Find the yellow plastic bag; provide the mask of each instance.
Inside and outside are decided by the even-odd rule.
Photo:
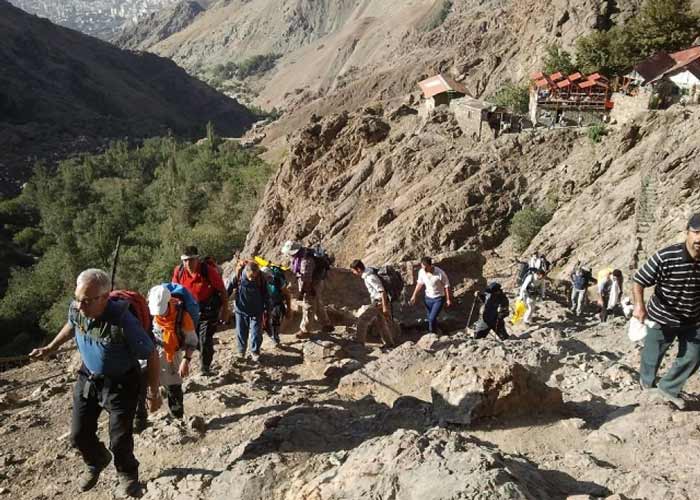
[[[511,323],[514,325],[518,324],[522,320],[526,310],[526,304],[521,300],[517,300],[514,308],[514,312],[511,318]]]
[[[270,261],[267,260],[260,256],[256,256],[255,255],[254,260],[261,268],[265,267],[272,266],[278,267],[285,271],[289,270],[289,267],[278,264],[275,264]]]

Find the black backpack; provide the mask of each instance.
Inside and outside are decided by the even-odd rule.
[[[531,270],[529,263],[525,262],[518,262],[517,272],[516,279],[516,286],[519,287],[521,286],[529,274],[530,274]]]
[[[380,279],[391,303],[400,300],[403,294],[405,286],[405,283],[401,273],[390,265],[386,265],[379,268],[368,268],[369,271],[377,275]]]

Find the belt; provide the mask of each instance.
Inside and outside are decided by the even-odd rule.
[[[116,377],[112,377],[101,374],[92,374],[83,364],[77,373],[86,377],[86,381],[83,386],[81,396],[84,399],[89,399],[91,395],[98,396],[98,401],[101,407],[105,407],[108,396],[113,388],[121,389],[122,383],[125,382],[129,375],[136,372],[136,366],[129,370],[122,375]]]

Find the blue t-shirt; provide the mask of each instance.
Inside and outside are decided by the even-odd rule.
[[[137,319],[128,309],[127,302],[118,300],[109,300],[105,310],[100,319],[92,319],[85,317],[72,303],[69,309],[69,321],[74,330],[76,342],[84,365],[92,374],[119,377],[138,365],[137,359],[147,359],[156,347]]]

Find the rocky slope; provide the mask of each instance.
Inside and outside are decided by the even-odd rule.
[[[647,250],[680,238],[688,215],[700,205],[700,197],[696,189],[700,171],[697,149],[700,112],[697,108],[677,109],[652,113],[614,130],[597,145],[580,129],[539,130],[477,142],[462,133],[450,110],[439,108],[424,122],[415,109],[405,104],[395,108],[368,107],[354,114],[343,113],[310,123],[291,140],[290,152],[269,184],[247,240],[245,253],[277,255],[282,241],[291,238],[323,243],[337,256],[339,264],[346,265],[354,258],[363,258],[373,264],[419,259],[422,255],[462,250],[491,251],[510,257],[506,232],[513,213],[526,206],[555,208],[554,216],[532,243],[530,250],[541,249],[565,271],[579,259],[596,266],[612,265],[626,270],[638,255],[636,213],[642,178],[652,177],[659,186],[654,233],[644,237]],[[509,261],[501,262],[502,272],[509,272]]]
[[[694,458],[699,449],[697,422],[700,399],[689,395],[690,409],[679,413],[639,390],[635,374],[639,361],[638,346],[621,339],[623,324],[617,319],[604,326],[591,319],[574,320],[556,301],[545,301],[535,326],[529,330],[515,329],[518,338],[505,343],[492,339],[474,341],[468,335],[405,337],[403,345],[387,353],[372,343],[364,348],[347,340],[350,331],[339,327],[332,336],[300,341],[284,334],[282,350],[264,352],[260,366],[234,359],[232,332],[220,332],[215,377],[205,378],[196,373],[185,383],[186,422],[172,422],[163,409],[151,419],[151,426],[135,439],[147,499],[326,500],[380,498],[444,500],[450,498],[518,499],[629,499],[646,500],[694,498],[699,486]],[[0,494],[30,499],[75,499],[74,480],[82,464],[67,442],[72,374],[68,356],[3,373],[0,379]],[[116,475],[110,466],[95,489],[79,498],[105,499]],[[351,366],[349,374],[317,375],[324,367],[340,360]],[[686,391],[697,394],[700,385],[694,377]],[[459,377],[452,377],[449,366],[461,366]],[[467,424],[461,419],[470,412],[475,418]],[[404,381],[395,377],[406,366]],[[99,435],[107,437],[104,423]]]
[[[65,155],[97,147],[104,138],[130,137],[135,138],[170,133],[202,137],[207,122],[212,121],[220,133],[233,136],[241,135],[254,121],[252,114],[237,102],[218,93],[203,83],[191,77],[171,61],[147,53],[135,54],[27,14],[4,1],[0,0],[0,64],[4,70],[0,73],[0,182],[3,192],[11,191],[30,174],[30,169],[36,160],[52,161]]]
[[[187,27],[200,14],[204,12],[204,8],[197,2],[187,0],[178,2],[166,8],[149,14],[143,17],[136,23],[129,24],[113,39],[113,43],[122,49],[139,50],[144,50],[152,46]]]

